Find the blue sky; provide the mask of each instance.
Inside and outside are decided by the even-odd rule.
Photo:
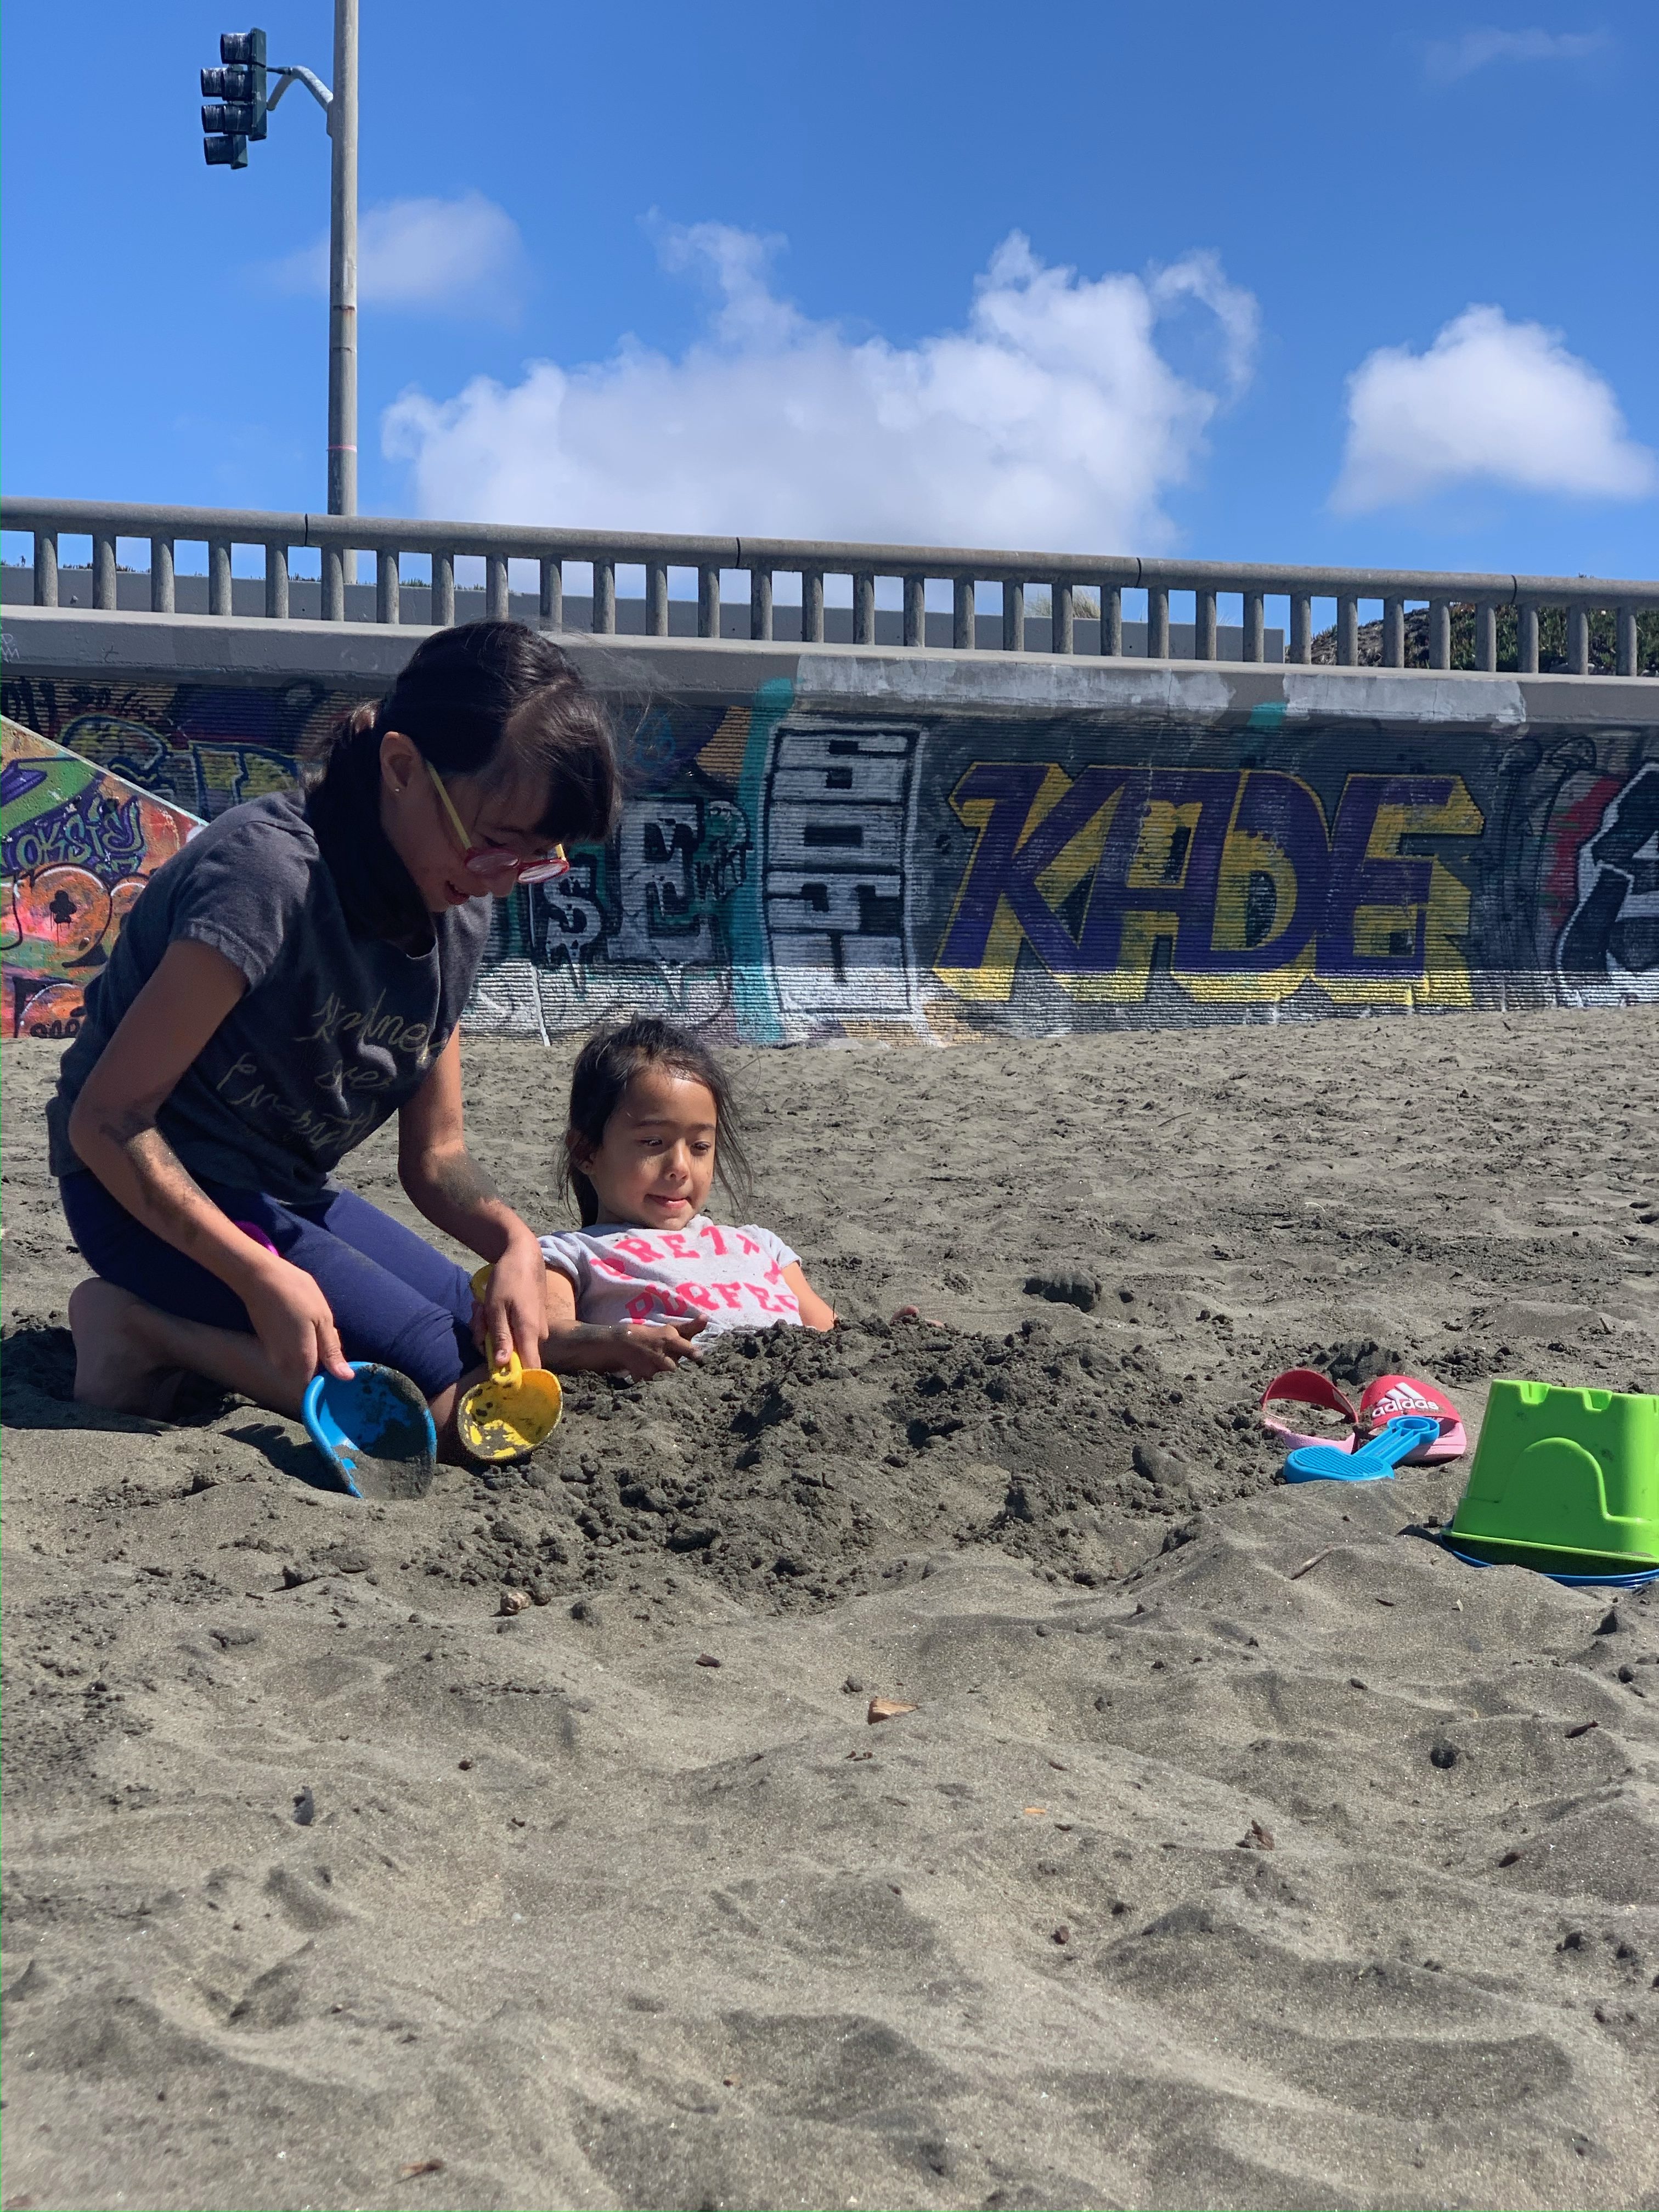
[[[1571,7],[1108,6],[1036,14],[980,4],[587,8],[362,0],[362,504],[365,511],[1295,561],[1654,576],[1659,567],[1659,232],[1653,222],[1659,10],[1648,0]],[[327,212],[327,146],[319,111],[294,90],[240,174],[203,164],[196,72],[241,19],[190,0],[84,4],[7,11],[3,76],[3,479],[12,492],[295,508],[322,506],[326,308],[313,276]],[[331,70],[328,0],[258,0],[273,58]]]

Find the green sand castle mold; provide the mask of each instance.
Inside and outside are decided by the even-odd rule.
[[[1517,1564],[1548,1573],[1636,1572],[1659,1566],[1659,1396],[1556,1387],[1528,1379],[1493,1381],[1473,1468],[1447,1536],[1455,1548],[1494,1564]]]

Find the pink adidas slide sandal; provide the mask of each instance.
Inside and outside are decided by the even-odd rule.
[[[1398,1415],[1433,1415],[1440,1420],[1441,1435],[1414,1455],[1410,1464],[1440,1464],[1460,1458],[1468,1449],[1466,1431],[1456,1407],[1436,1386],[1417,1378],[1397,1375],[1383,1375],[1368,1384],[1358,1402],[1358,1427],[1370,1436]]]
[[[1280,1374],[1267,1386],[1260,1401],[1263,1431],[1285,1442],[1291,1448],[1301,1448],[1317,1443],[1328,1445],[1340,1451],[1352,1451],[1355,1439],[1352,1432],[1358,1419],[1349,1401],[1327,1375],[1310,1368],[1295,1368]],[[1347,1435],[1304,1434],[1267,1413],[1266,1408],[1273,1401],[1314,1406],[1339,1414],[1350,1427]]]
[[[1349,1453],[1398,1415],[1432,1416],[1440,1422],[1440,1436],[1413,1454],[1409,1464],[1439,1464],[1459,1458],[1467,1451],[1467,1437],[1458,1409],[1436,1386],[1414,1377],[1395,1375],[1382,1376],[1366,1386],[1357,1409],[1328,1376],[1310,1368],[1296,1368],[1280,1374],[1267,1387],[1260,1401],[1261,1429],[1296,1449],[1316,1443]],[[1297,1431],[1266,1410],[1270,1402],[1310,1405],[1340,1415],[1349,1426],[1346,1436],[1309,1435]]]

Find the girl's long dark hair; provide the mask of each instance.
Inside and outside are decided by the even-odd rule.
[[[345,715],[307,752],[307,815],[356,925],[380,936],[419,935],[430,927],[379,827],[379,748],[387,731],[404,733],[439,774],[474,776],[487,788],[540,781],[544,794],[540,833],[563,842],[599,842],[611,835],[621,793],[612,733],[605,709],[551,638],[520,623],[490,620],[459,626],[430,635],[415,650],[387,695]]]
[[[638,1016],[589,1038],[577,1058],[572,1074],[568,1125],[558,1176],[561,1195],[574,1197],[583,1227],[592,1226],[599,1219],[598,1194],[574,1157],[573,1142],[596,1151],[631,1080],[647,1067],[660,1067],[704,1085],[714,1097],[716,1110],[715,1176],[739,1208],[748,1201],[750,1176],[730,1081],[714,1054],[694,1033],[656,1017]]]

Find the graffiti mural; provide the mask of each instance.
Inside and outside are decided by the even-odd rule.
[[[0,1036],[64,1037],[76,1035],[82,1018],[82,989],[105,962],[124,919],[149,878],[201,825],[200,821],[8,720],[0,723]]]
[[[652,1008],[757,1042],[969,1034],[1543,1003],[1602,1003],[1659,995],[1659,744],[1624,732],[1527,745],[1348,726],[1230,735],[1072,718],[1001,728],[981,718],[823,716],[782,700],[726,711],[713,737],[693,718],[678,740],[659,732],[615,843],[577,856],[566,883],[520,895],[498,926],[498,956],[480,988],[471,1025],[552,1036],[614,1010]]]
[[[767,943],[781,1027],[788,1032],[821,1020],[915,1023],[919,1005],[906,929],[908,859],[921,732],[915,728],[813,723],[805,720],[775,738],[766,781],[764,902]]]
[[[1277,707],[1232,726],[1085,709],[999,712],[806,702],[781,678],[741,700],[614,702],[627,793],[617,834],[605,845],[572,848],[569,875],[496,903],[489,951],[466,1017],[468,1029],[552,1039],[620,1011],[657,1011],[724,1037],[770,1044],[874,1036],[946,1042],[975,1034],[1549,1004],[1595,1006],[1659,1000],[1659,733],[1641,726],[1490,731],[1345,719],[1288,724]],[[318,680],[258,685],[55,683],[9,678],[5,702],[128,799],[84,810],[49,854],[13,836],[7,787],[8,979],[27,976],[27,995],[85,975],[145,870],[149,834],[130,811],[135,793],[202,817],[293,780],[301,748],[357,700]]]
[[[550,1036],[585,1028],[613,1010],[652,1010],[697,1026],[749,1034],[752,981],[764,958],[757,933],[758,860],[752,825],[763,810],[744,783],[757,735],[775,725],[787,699],[742,707],[652,708],[642,715],[617,717],[625,796],[618,831],[608,846],[571,846],[569,875],[551,884],[525,887],[497,906],[490,951],[466,1019],[469,1029]]]
[[[609,1012],[649,1011],[761,1042],[862,1033],[870,1024],[927,1034],[922,990],[908,934],[910,848],[921,732],[918,727],[793,715],[791,687],[782,684],[740,709],[655,711],[623,746],[629,787],[617,836],[607,848],[573,848],[570,875],[550,885],[527,887],[498,907],[495,944],[468,1017],[468,1027],[551,1035],[586,1027]]]
[[[1510,995],[1553,997],[1561,1004],[1586,1006],[1659,1002],[1659,741],[1618,732],[1599,739],[1577,732],[1552,743],[1528,737],[1504,751],[1495,765],[1494,834],[1483,857],[1492,889],[1483,941],[1490,945],[1492,965],[1507,970]]]
[[[975,763],[954,787],[950,803],[976,838],[934,962],[939,980],[963,1000],[1008,1002],[1014,994],[1023,951],[1076,1001],[1128,1006],[1146,1001],[1162,950],[1170,979],[1200,1006],[1276,1004],[1313,985],[1336,1004],[1471,1003],[1466,954],[1471,896],[1461,877],[1418,841],[1478,837],[1484,820],[1461,775],[1347,775],[1329,820],[1317,790],[1279,769],[1090,765],[1073,781],[1054,763]]]
[[[135,683],[75,684],[29,678],[7,678],[0,690],[0,707],[8,717],[160,799],[206,820],[237,803],[292,785],[303,745],[359,703],[363,694],[338,690],[310,678],[272,688],[228,684]]]
[[[1564,992],[1583,1000],[1613,995],[1622,1000],[1659,996],[1659,760],[1647,762],[1606,800],[1595,832],[1578,845],[1574,859],[1578,899],[1556,945],[1556,975]]]

